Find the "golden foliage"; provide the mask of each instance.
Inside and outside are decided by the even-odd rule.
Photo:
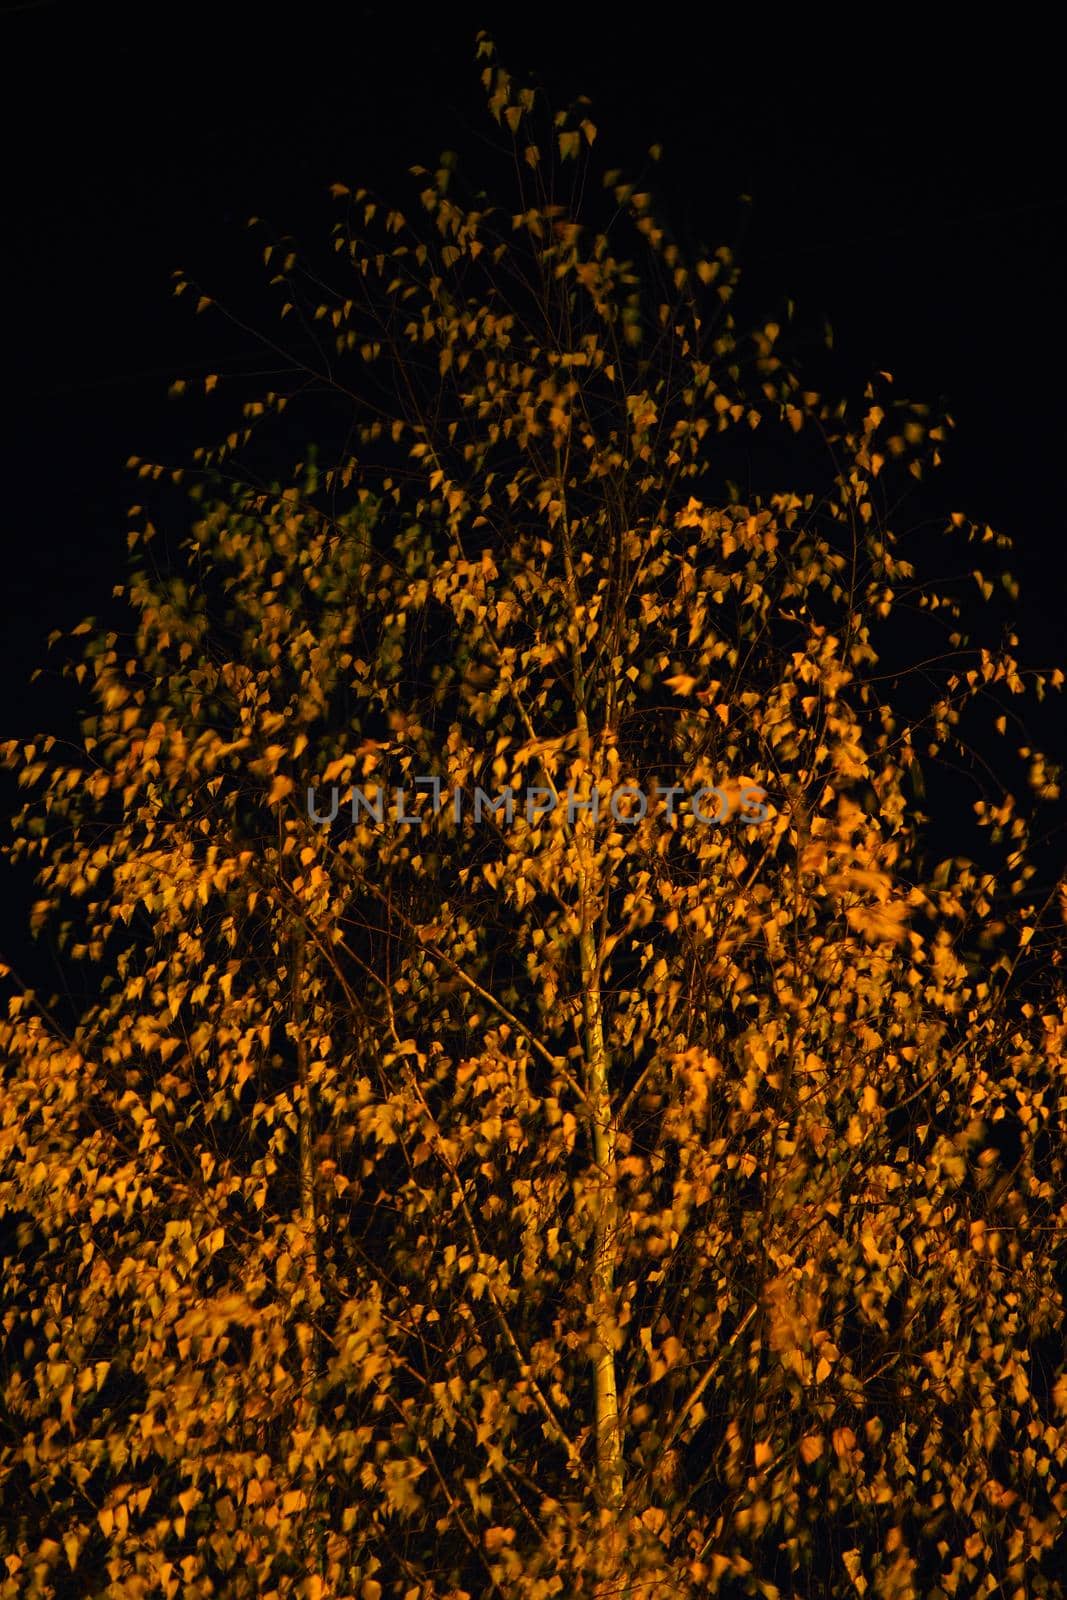
[[[1045,905],[1029,894],[1029,817],[1011,797],[978,811],[1005,863],[994,873],[957,858],[925,871],[910,797],[927,760],[959,742],[962,710],[1023,689],[1025,672],[1006,648],[924,663],[931,703],[907,714],[886,699],[878,645],[905,607],[958,621],[956,600],[921,581],[879,508],[938,456],[945,428],[872,386],[858,419],[804,390],[778,353],[779,324],[739,335],[729,309],[737,272],[725,249],[688,262],[635,185],[604,175],[613,227],[591,228],[577,206],[596,130],[583,108],[549,122],[481,39],[489,111],[516,145],[516,209],[459,204],[452,156],[418,173],[420,225],[339,184],[338,293],[305,307],[297,257],[265,247],[283,307],[321,328],[321,383],[354,406],[353,439],[328,471],[309,455],[282,488],[241,476],[241,449],[286,410],[287,394],[252,401],[222,447],[197,453],[196,522],[176,571],[151,567],[152,524],[134,508],[131,640],[91,630],[73,672],[96,700],[74,759],[48,737],[4,754],[33,796],[18,819],[13,854],[39,868],[33,921],[93,972],[98,993],[67,1026],[8,974],[0,1150],[5,1285],[0,1596],[471,1597],[783,1595],[1062,1595],[1066,1380],[1063,1363],[1065,992]],[[445,791],[536,786],[604,806],[471,821],[421,795],[418,826],[347,809],[352,786],[436,777]],[[818,491],[716,494],[725,461],[752,432],[824,443]],[[726,787],[731,816],[711,827],[660,795],[641,819],[613,820],[608,795],[655,785]],[[346,796],[339,828],[311,820],[307,789],[334,782]],[[766,791],[768,820],[750,827],[736,812],[744,784]],[[1056,769],[1030,750],[1034,807],[1055,792]],[[960,516],[949,534],[986,539]]]

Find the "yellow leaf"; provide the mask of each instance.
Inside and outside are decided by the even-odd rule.
[[[861,1596],[867,1591],[867,1581],[861,1571],[861,1556],[858,1548],[842,1553],[842,1561],[857,1591]]]
[[[495,1526],[486,1529],[484,1533],[483,1538],[486,1549],[489,1553],[495,1553],[505,1546],[514,1542],[515,1536],[514,1528]]]
[[[882,942],[899,944],[907,940],[908,932],[906,922],[908,906],[906,901],[894,901],[883,905],[851,908],[846,913],[848,923],[870,943]]]

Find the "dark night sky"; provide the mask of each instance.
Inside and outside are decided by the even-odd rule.
[[[140,496],[123,464],[131,452],[181,461],[190,436],[213,435],[212,422],[167,398],[175,376],[265,363],[257,346],[171,297],[169,271],[180,266],[236,304],[261,275],[246,217],[255,212],[298,239],[323,240],[336,213],[325,191],[333,180],[365,182],[408,204],[406,167],[452,147],[473,167],[488,123],[474,60],[474,30],[488,25],[512,73],[535,72],[560,107],[584,91],[614,165],[633,169],[654,140],[665,146],[656,181],[667,215],[711,245],[738,239],[742,192],[753,196],[740,250],[747,306],[772,314],[792,295],[802,324],[833,323],[835,391],[852,393],[879,366],[895,373],[897,393],[950,406],[958,424],[942,486],[945,500],[1015,536],[1029,654],[1038,663],[1061,661],[1066,560],[1060,475],[1067,439],[1067,201],[1058,53],[1035,36],[933,39],[914,10],[858,34],[843,18],[817,31],[778,36],[773,8],[746,8],[748,23],[721,23],[714,8],[647,8],[640,30],[603,8],[416,8],[370,5],[90,7],[48,0],[0,8],[5,184],[2,317],[11,398],[0,514],[4,544],[3,737],[57,725],[61,701],[54,689],[27,689],[50,629],[106,612],[112,586],[123,578],[127,506]]]

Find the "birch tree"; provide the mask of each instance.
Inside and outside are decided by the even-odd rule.
[[[9,849],[40,872],[33,926],[93,975],[97,996],[69,1023],[9,970],[0,1138],[5,1343],[0,1405],[0,1595],[431,1599],[1060,1595],[1067,1406],[1062,1265],[1067,1008],[1060,951],[1064,882],[1037,896],[1030,850],[1036,816],[1059,796],[1055,763],[1008,738],[1021,696],[1063,686],[1061,670],[1025,668],[1014,633],[971,645],[959,592],[928,578],[894,511],[939,462],[950,427],[878,376],[857,405],[808,391],[782,355],[780,325],[735,326],[736,267],[724,248],[688,260],[641,187],[599,167],[588,104],[552,116],[479,39],[490,126],[514,153],[514,203],[458,199],[455,160],[416,173],[413,218],[339,184],[331,279],[284,242],[263,247],[285,327],[301,322],[322,349],[184,469],[132,459],[147,502],[168,477],[189,488],[191,532],[167,563],[147,503],[131,517],[128,634],[81,625],[68,670],[93,703],[75,751],[46,737],[3,751],[29,792]],[[924,768],[963,755],[982,708],[1024,781],[974,802],[995,867],[957,856],[927,867],[917,805]],[[347,407],[343,447],[286,456],[309,391]],[[1002,540],[960,511],[944,536],[983,595]],[[744,493],[726,479],[754,439],[799,480]],[[883,670],[887,637],[916,640],[914,673]],[[208,313],[212,297],[179,273],[175,288]]]

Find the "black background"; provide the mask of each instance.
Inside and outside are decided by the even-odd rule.
[[[937,497],[1014,536],[1025,654],[1035,665],[1061,662],[1065,555],[1060,474],[1066,436],[1065,178],[1056,49],[1034,34],[931,38],[920,11],[887,12],[861,32],[845,21],[781,30],[774,8],[753,8],[742,25],[713,9],[647,8],[635,23],[602,8],[334,6],[85,6],[48,0],[0,9],[0,53],[5,61],[3,335],[11,409],[3,433],[3,737],[74,729],[76,708],[53,672],[30,689],[29,671],[47,661],[47,632],[109,613],[109,594],[125,573],[127,506],[144,497],[123,465],[131,453],[181,464],[190,445],[216,431],[166,392],[174,377],[269,367],[255,340],[172,297],[169,273],[178,266],[239,308],[263,277],[247,218],[254,213],[301,240],[323,241],[337,212],[327,193],[330,182],[366,183],[406,206],[415,191],[406,169],[451,148],[476,170],[485,135],[493,136],[474,58],[475,29],[487,26],[509,71],[541,80],[558,107],[585,92],[612,165],[636,169],[654,140],[665,146],[654,180],[666,214],[706,243],[736,243],[745,274],[742,310],[775,315],[791,296],[814,351],[826,316],[835,330],[830,372],[835,392],[855,396],[879,367],[892,371],[897,393],[949,407],[957,423]],[[21,957],[26,884],[4,871],[4,948]],[[1044,718],[1063,754],[1063,726]]]

